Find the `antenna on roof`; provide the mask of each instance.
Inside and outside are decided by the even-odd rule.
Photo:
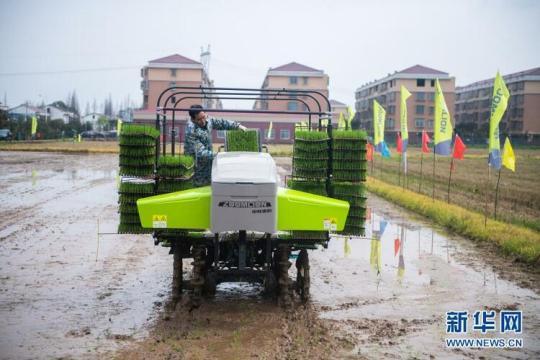
[[[204,51],[204,47],[201,47],[201,56],[200,54],[201,63],[203,64],[203,68],[208,78],[209,78],[210,57],[210,46],[208,43],[206,51],[205,49]]]

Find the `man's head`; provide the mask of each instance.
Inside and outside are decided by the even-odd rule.
[[[190,107],[189,114],[190,115],[192,122],[193,122],[201,127],[203,127],[206,125],[206,121],[207,115],[202,109],[203,109],[201,105],[193,105]]]

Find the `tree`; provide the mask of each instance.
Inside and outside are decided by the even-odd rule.
[[[74,89],[73,91],[69,97],[68,108],[69,106],[70,111],[77,115],[78,118],[80,115],[79,105],[77,97],[76,92]]]

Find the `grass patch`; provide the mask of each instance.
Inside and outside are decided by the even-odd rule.
[[[520,261],[531,264],[540,264],[540,234],[532,230],[522,227],[488,219],[487,226],[484,226],[484,215],[438,200],[433,200],[426,196],[388,184],[370,177],[367,183],[369,191],[374,193],[403,207],[427,217],[439,224],[459,234],[474,240],[491,242],[497,245],[503,253],[514,256]]]

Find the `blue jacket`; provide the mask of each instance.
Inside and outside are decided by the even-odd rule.
[[[212,129],[221,130],[231,130],[238,129],[240,124],[238,122],[222,119],[208,118],[205,128],[201,127],[189,119],[185,129],[185,135],[184,154],[193,156],[195,160],[195,166],[194,183],[196,187],[209,185],[211,181],[211,171],[214,155],[212,147]]]

